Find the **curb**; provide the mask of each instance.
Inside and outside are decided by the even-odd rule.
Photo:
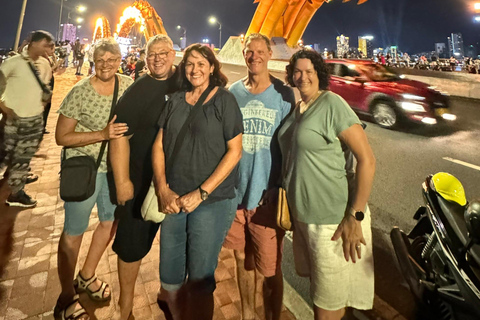
[[[304,320],[313,319],[314,316],[313,309],[295,290],[284,278],[284,295],[283,302],[286,308],[295,316],[297,320]],[[391,306],[377,295],[374,296],[374,309],[366,311],[353,309],[353,315],[360,320],[368,320],[372,319],[379,320],[408,320]]]
[[[312,308],[295,290],[284,278],[284,289],[283,302],[286,308],[294,315],[297,320],[309,319],[313,319],[314,314]]]

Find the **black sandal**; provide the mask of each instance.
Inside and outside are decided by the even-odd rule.
[[[58,304],[58,300],[54,308],[54,319],[57,320],[79,320],[77,319],[89,320],[90,318],[88,314],[81,304],[79,302],[79,296],[77,293],[73,298],[71,302],[67,304],[65,308],[61,309],[61,308]],[[76,304],[77,302],[80,307],[80,308],[76,310],[74,309],[72,313],[67,316],[67,312],[68,308],[69,308]],[[83,316],[87,316],[83,318],[82,319]]]

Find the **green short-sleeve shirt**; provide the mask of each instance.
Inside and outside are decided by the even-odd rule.
[[[326,90],[302,115],[297,107],[293,113],[288,117],[279,132],[279,140],[283,158],[284,182],[291,211],[297,220],[308,224],[339,224],[343,218],[348,201],[348,189],[347,174],[345,168],[345,159],[341,143],[338,137],[341,132],[355,124],[361,124],[360,120],[345,101],[339,96]]]
[[[91,132],[103,130],[107,124],[113,98],[113,94],[108,96],[104,96],[97,93],[90,82],[90,76],[83,79],[73,86],[71,90],[64,99],[58,111],[58,112],[66,117],[74,119],[78,121],[74,132]],[[88,155],[92,157],[96,160],[100,152],[101,142],[92,144],[81,147],[67,148],[67,158],[78,156],[83,156]],[[119,78],[119,87],[118,98],[120,98],[125,90],[134,82],[130,77],[116,74]],[[97,172],[107,172],[107,164],[108,144]]]

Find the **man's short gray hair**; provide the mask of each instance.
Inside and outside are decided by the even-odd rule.
[[[112,38],[103,38],[105,39],[101,39],[95,43],[94,48],[93,57],[95,61],[97,59],[99,55],[103,55],[107,52],[109,52],[120,57],[121,57],[121,52],[119,44]]]
[[[151,47],[151,46],[159,42],[163,42],[167,44],[172,50],[173,48],[173,42],[170,37],[164,34],[159,34],[150,38],[146,46],[146,52],[147,56],[149,51]]]
[[[271,44],[270,39],[266,36],[262,34],[258,33],[251,33],[245,38],[244,43],[244,49],[254,40],[263,40],[266,44],[269,52],[270,50],[271,52]]]

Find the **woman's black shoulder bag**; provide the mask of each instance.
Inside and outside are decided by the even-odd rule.
[[[90,156],[78,156],[66,159],[66,148],[63,149],[62,161],[60,175],[60,195],[61,199],[67,202],[77,202],[86,200],[94,194],[96,185],[96,178],[98,167],[100,166],[102,159],[108,140],[102,142],[99,155],[96,160]],[[112,119],[116,105],[119,84],[118,78],[115,74],[115,88],[108,123]]]

